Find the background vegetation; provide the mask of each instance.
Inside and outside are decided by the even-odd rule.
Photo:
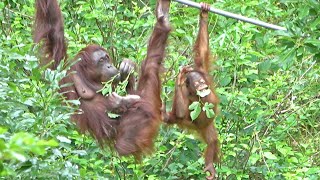
[[[220,179],[320,179],[320,84],[320,3],[316,0],[226,0],[213,3],[215,7],[283,26],[288,27],[288,32],[279,32],[211,14],[210,19],[210,44],[213,54],[218,56],[213,73],[221,101],[221,112],[216,122],[220,135],[223,157],[217,168]],[[77,129],[69,119],[73,109],[62,105],[61,96],[57,93],[59,80],[65,75],[65,71],[61,69],[54,71],[39,67],[32,41],[32,29],[34,10],[34,0],[2,0],[0,4],[0,73],[0,176],[4,179],[164,179],[204,179],[203,167],[204,161],[201,154],[205,146],[193,136],[177,128],[162,126],[156,145],[156,150],[153,155],[145,158],[141,164],[136,164],[132,158],[119,158],[110,149],[101,150],[92,138],[78,133]],[[100,0],[63,0],[61,4],[69,47],[68,53],[71,58],[82,48],[91,43],[98,43],[108,49],[115,62],[120,62],[123,57],[131,58],[139,64],[146,54],[146,44],[155,20],[153,13],[156,1]],[[170,37],[165,65],[167,70],[163,78],[163,98],[170,108],[175,78],[180,66],[190,63],[192,59],[191,52],[198,26],[198,10],[186,7],[173,2],[171,9],[171,21],[173,28]]]

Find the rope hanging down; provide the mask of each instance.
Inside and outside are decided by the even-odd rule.
[[[228,17],[246,22],[260,26],[267,28],[268,28],[276,30],[281,30],[286,31],[287,29],[283,27],[268,23],[258,20],[253,19],[251,18],[245,17],[241,15],[236,14],[221,10],[212,7],[211,6],[209,11],[220,15]],[[186,0],[173,0],[175,1],[186,5],[200,9],[201,7],[202,6],[198,3],[192,1]]]

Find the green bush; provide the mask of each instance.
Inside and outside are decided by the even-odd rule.
[[[245,1],[225,0],[212,4],[217,8],[287,27],[288,32],[275,31],[217,15],[211,14],[209,22],[210,44],[213,54],[217,56],[213,74],[221,102],[220,107],[221,112],[215,122],[219,132],[223,157],[217,167],[219,179],[319,179],[320,169],[320,140],[319,136],[320,122],[320,76],[320,2],[313,0],[303,1]],[[163,125],[157,140],[154,154],[145,158],[141,164],[137,164],[131,157],[120,158],[112,151],[100,148],[91,137],[77,133],[77,129],[70,120],[70,116],[79,102],[62,103],[63,99],[58,92],[58,81],[67,74],[63,68],[53,71],[43,68],[39,68],[36,50],[32,41],[32,32],[34,9],[34,0],[14,1],[3,0],[0,4],[1,35],[0,51],[0,176],[4,179],[184,179],[202,179],[206,176],[203,172],[204,160],[201,156],[205,145],[192,135],[175,127]],[[155,20],[154,14],[155,1],[138,1],[66,0],[60,2],[69,46],[68,52],[70,59],[82,48],[91,43],[98,43],[107,49],[117,65],[124,58],[129,58],[139,64],[146,56],[146,45]],[[175,81],[180,66],[192,63],[192,48],[198,29],[198,10],[172,2],[170,17],[173,30],[170,35],[165,64],[167,70],[163,77],[163,98],[170,109]]]

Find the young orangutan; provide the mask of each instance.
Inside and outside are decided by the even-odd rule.
[[[208,23],[208,11],[210,7],[209,4],[201,3],[200,23],[200,27],[194,49],[194,67],[187,66],[182,68],[177,78],[176,83],[172,111],[168,113],[164,113],[164,121],[169,124],[176,124],[180,127],[196,131],[205,142],[208,145],[204,154],[205,158],[205,172],[209,171],[210,175],[207,179],[213,179],[216,172],[213,163],[219,161],[219,144],[217,131],[212,120],[215,118],[208,118],[203,110],[193,122],[190,116],[190,112],[189,107],[193,102],[198,101],[202,104],[211,103],[214,105],[213,111],[214,110],[216,116],[218,112],[218,105],[219,101],[214,89],[211,85],[212,83],[208,75],[211,57],[209,48]],[[198,96],[196,92],[202,92],[204,91],[209,92],[203,97]]]

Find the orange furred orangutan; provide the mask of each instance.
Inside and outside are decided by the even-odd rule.
[[[219,100],[212,86],[211,78],[209,76],[209,72],[210,60],[212,59],[209,48],[208,21],[208,11],[210,7],[209,4],[201,3],[200,26],[197,39],[194,48],[194,67],[188,66],[182,68],[177,78],[176,83],[172,111],[168,113],[164,113],[164,121],[169,124],[176,124],[180,127],[196,131],[205,142],[208,145],[204,154],[205,160],[205,171],[210,173],[210,176],[206,179],[214,179],[216,171],[212,163],[219,161],[220,150],[217,131],[214,125],[213,121],[218,112],[218,106]],[[214,117],[207,117],[206,113],[203,110],[195,120],[191,119],[189,107],[192,103],[198,101],[202,104],[209,103],[213,104]],[[198,96],[199,92],[205,95]]]
[[[147,154],[151,152],[153,148],[153,141],[157,134],[161,121],[161,101],[160,97],[161,83],[159,76],[165,52],[166,42],[171,29],[169,21],[169,14],[170,0],[158,0],[156,10],[156,23],[149,41],[147,49],[147,56],[142,63],[140,75],[137,90],[134,89],[134,78],[129,77],[129,81],[127,89],[130,95],[124,96],[120,96],[114,93],[105,97],[99,92],[103,87],[103,82],[106,82],[116,76],[120,81],[126,78],[134,68],[134,63],[128,60],[122,62],[119,71],[112,65],[112,60],[105,49],[98,45],[89,45],[81,50],[72,61],[68,76],[64,77],[60,83],[62,85],[61,92],[65,95],[68,100],[72,100],[79,99],[81,112],[73,115],[72,119],[76,122],[81,132],[88,132],[98,141],[101,146],[109,145],[117,151],[119,155],[133,155],[139,160],[143,154]],[[66,52],[67,46],[65,42],[63,20],[57,0],[36,0],[36,11],[34,37],[35,43],[40,43],[42,57],[41,61],[45,63],[54,60],[54,65],[50,68],[55,69],[62,59],[66,59]],[[120,116],[116,118],[110,118],[106,112],[117,112]]]

